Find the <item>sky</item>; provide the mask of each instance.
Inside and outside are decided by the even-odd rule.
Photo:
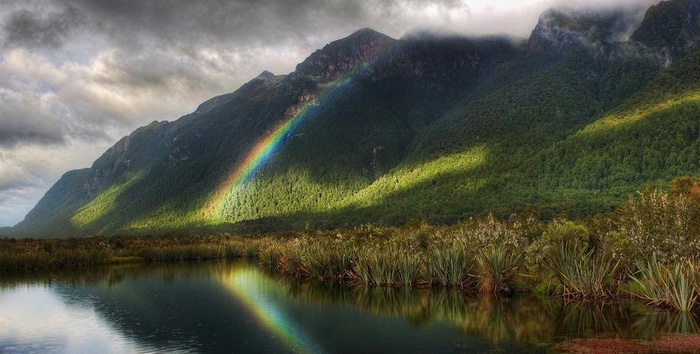
[[[430,30],[474,36],[498,34],[527,38],[536,24],[540,13],[554,6],[596,9],[623,6],[650,6],[660,0],[220,0],[200,1],[178,0],[0,0],[0,226],[12,226],[21,220],[63,173],[73,169],[90,167],[93,161],[119,139],[139,127],[155,120],[174,120],[195,110],[200,103],[214,96],[233,91],[266,69],[276,74],[286,74],[311,53],[329,42],[346,36],[360,28],[369,27],[395,38],[416,30]]]

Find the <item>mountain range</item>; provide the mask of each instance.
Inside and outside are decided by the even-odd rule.
[[[676,177],[700,173],[700,0],[670,0],[640,12],[620,9],[603,11],[554,9],[544,12],[528,40],[494,36],[478,38],[415,32],[396,40],[370,29],[362,29],[313,53],[286,76],[264,72],[235,91],[205,101],[192,113],[173,121],[153,122],[122,138],[88,168],[66,172],[23,220],[9,231],[10,235],[40,237],[211,231],[270,231],[351,226],[363,223],[403,224],[413,219],[437,223],[453,223],[490,212],[505,217],[513,213],[536,211],[546,219],[563,213],[576,218],[612,210],[645,185],[663,186]]]

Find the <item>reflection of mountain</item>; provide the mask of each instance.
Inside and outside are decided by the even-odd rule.
[[[264,327],[260,325],[239,299],[232,297],[218,279],[223,274],[236,271],[236,267],[223,264],[210,263],[206,264],[182,264],[166,265],[155,268],[143,267],[140,273],[125,274],[120,280],[111,284],[105,281],[90,284],[73,286],[59,285],[55,290],[68,301],[76,299],[92,307],[94,311],[129,338],[145,346],[170,350],[190,350],[198,352],[254,352],[277,353],[289,352]]]
[[[498,350],[507,351],[540,351],[536,346],[568,338],[600,334],[631,338],[648,338],[669,333],[696,333],[699,327],[692,316],[639,312],[632,306],[617,305],[572,304],[562,307],[556,299],[545,300],[532,298],[501,299],[472,297],[451,290],[371,288],[353,288],[331,283],[302,282],[266,275],[256,265],[216,263],[190,264],[171,264],[151,267],[131,266],[90,271],[77,278],[53,281],[48,289],[41,285],[13,285],[5,283],[0,289],[0,328],[10,328],[0,332],[0,349],[33,341],[41,345],[42,333],[79,346],[74,349],[102,348],[108,341],[116,351],[144,349],[171,350],[191,350],[199,352],[329,352],[336,353],[377,352],[466,352]],[[7,307],[8,296],[14,296],[13,305]],[[36,337],[26,337],[26,333],[38,333]]]

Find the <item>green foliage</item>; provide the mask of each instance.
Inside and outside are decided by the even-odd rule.
[[[630,240],[635,251],[643,255],[652,255],[664,263],[688,260],[697,255],[700,250],[700,236],[698,232],[700,223],[700,204],[697,199],[690,195],[678,193],[673,194],[648,187],[628,201],[621,209],[619,213],[619,226],[625,238]]]
[[[225,235],[213,236],[201,236],[195,235],[184,237],[171,235],[163,237],[127,237],[123,236],[58,239],[39,240],[35,239],[0,239],[0,273],[11,273],[84,268],[128,261],[151,262],[196,260],[230,258],[248,256],[254,256],[261,245],[271,243],[270,238],[248,239],[242,237]]]
[[[469,274],[472,267],[470,253],[467,249],[468,245],[464,239],[459,238],[441,237],[439,234],[426,256],[426,272],[429,278],[437,284],[441,286],[459,286],[464,287],[469,285],[471,276]]]
[[[476,254],[477,274],[481,291],[487,294],[508,294],[512,292],[515,279],[522,264],[522,254],[506,250],[504,247],[494,247],[492,246]]]
[[[597,299],[618,296],[618,286],[625,282],[632,283],[627,291],[658,306],[670,306],[685,311],[695,306],[698,299],[698,267],[687,259],[700,259],[700,250],[681,244],[687,241],[673,235],[662,237],[648,220],[664,223],[667,219],[680,224],[688,235],[700,235],[700,223],[678,217],[678,210],[694,209],[687,206],[676,208],[684,203],[697,203],[698,179],[683,177],[671,182],[669,192],[648,188],[612,213],[599,215],[589,220],[577,223],[561,218],[551,221],[541,221],[532,213],[501,220],[492,215],[449,226],[432,226],[424,222],[412,222],[401,228],[364,225],[354,228],[247,238],[222,234],[214,236],[116,237],[93,237],[81,239],[0,239],[0,272],[21,272],[54,269],[88,267],[93,265],[135,261],[150,262],[213,259],[237,257],[255,257],[261,264],[293,277],[325,281],[346,281],[367,286],[416,287],[457,287],[486,294],[501,295],[523,290],[551,292],[556,283],[567,299]],[[641,241],[636,235],[653,235]],[[637,231],[629,233],[630,225],[635,225]],[[665,255],[663,261],[657,258],[658,254]],[[676,249],[665,249],[670,243]]]

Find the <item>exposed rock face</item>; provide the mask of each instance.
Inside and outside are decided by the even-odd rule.
[[[637,12],[628,10],[618,10],[606,12],[576,12],[569,10],[557,10],[553,9],[545,12],[540,16],[538,24],[531,34],[528,45],[531,50],[558,51],[569,49],[598,47],[626,41],[629,37],[634,27],[638,24],[639,16]]]
[[[681,57],[700,46],[700,0],[678,0],[676,1],[664,1],[652,7],[647,11],[643,21],[631,38],[636,41],[663,55],[667,66],[676,61]]]
[[[346,38],[332,42],[321,49],[316,51],[296,67],[296,70],[291,77],[308,76],[316,77],[324,81],[330,81],[342,75],[356,67],[358,64],[369,63],[375,59],[390,46],[397,41],[385,35],[370,29],[361,29]]]

